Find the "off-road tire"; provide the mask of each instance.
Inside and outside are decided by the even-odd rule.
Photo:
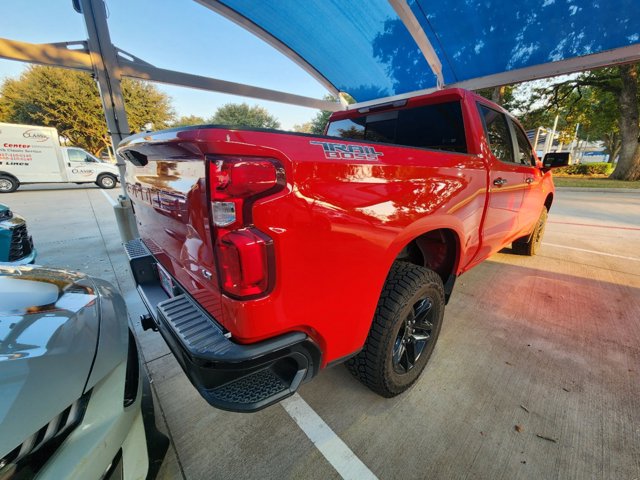
[[[393,265],[388,275],[378,303],[367,339],[361,352],[346,362],[348,368],[354,376],[370,389],[384,397],[393,397],[407,390],[417,379],[425,367],[432,353],[441,328],[445,305],[444,290],[441,278],[434,272],[424,267],[398,260]],[[396,369],[403,367],[395,363],[393,355],[398,349],[400,337],[407,333],[407,323],[412,316],[417,319],[415,305],[422,305],[425,298],[431,302],[428,320],[432,327],[430,335],[416,361],[414,366],[402,373]],[[414,325],[415,331],[420,331],[418,326]]]
[[[102,174],[98,176],[96,181],[96,185],[103,189],[114,189],[117,184],[117,179],[114,175],[108,174]]]
[[[17,190],[20,186],[20,182],[16,178],[6,175],[0,175],[0,193],[11,193]]]
[[[533,256],[537,254],[541,245],[545,229],[547,218],[547,209],[543,208],[542,212],[530,237],[523,237],[513,242],[512,247],[513,252],[520,255]]]

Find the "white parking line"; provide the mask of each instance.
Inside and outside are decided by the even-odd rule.
[[[117,202],[108,194],[106,190],[100,189],[101,194],[102,193],[112,206],[118,205],[117,204]]]
[[[282,406],[338,473],[343,478],[349,480],[365,480],[377,478],[368,468],[331,429],[321,418],[297,393],[283,401]]]
[[[572,247],[544,242],[543,245],[546,245],[559,248],[563,248],[578,251],[594,254],[613,257],[618,258],[635,261],[640,261],[640,258],[619,255],[602,252]]]

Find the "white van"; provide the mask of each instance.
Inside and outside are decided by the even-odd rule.
[[[80,148],[74,147],[60,147],[58,134],[55,128],[0,123],[0,193],[14,192],[21,184],[36,183],[94,183],[105,189],[110,189],[116,186],[118,178],[118,169],[115,165],[106,163]]]

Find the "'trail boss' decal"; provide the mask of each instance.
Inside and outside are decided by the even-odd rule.
[[[318,145],[322,146],[326,158],[329,159],[364,160],[377,160],[379,156],[383,156],[383,152],[377,152],[374,147],[370,146],[356,145],[350,145],[330,142],[310,141],[310,145]]]

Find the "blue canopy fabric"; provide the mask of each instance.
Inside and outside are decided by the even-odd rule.
[[[408,0],[408,4],[440,59],[445,85],[480,77],[635,45],[640,49],[640,0],[474,0]],[[348,93],[361,102],[436,86],[436,77],[404,24],[387,0],[218,0],[223,4],[249,20],[293,51],[339,90]]]

